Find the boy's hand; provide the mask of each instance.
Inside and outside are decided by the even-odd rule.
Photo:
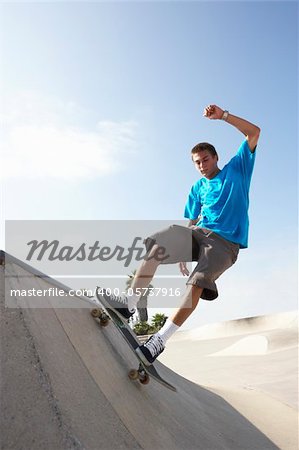
[[[188,276],[189,274],[189,270],[188,270],[186,262],[180,262],[179,265],[180,272],[181,272],[183,276]]]
[[[208,105],[204,110],[203,116],[208,118],[211,119],[222,119],[223,114],[224,112],[221,108],[216,105]]]

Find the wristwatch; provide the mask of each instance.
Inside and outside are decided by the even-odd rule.
[[[221,120],[227,121],[228,115],[229,115],[229,111],[228,110],[224,110]]]

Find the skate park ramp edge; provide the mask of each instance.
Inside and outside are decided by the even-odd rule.
[[[146,387],[127,378],[128,370],[138,363],[112,323],[103,330],[90,315],[91,306],[85,298],[68,299],[74,307],[60,308],[59,299],[50,297],[44,298],[42,307],[28,307],[25,299],[18,295],[14,296],[15,307],[6,307],[5,298],[9,296],[12,289],[45,289],[51,286],[62,286],[59,282],[39,272],[10,255],[1,252],[1,432],[2,448],[59,449],[189,449],[228,449],[273,449],[284,448],[290,450],[298,448],[295,436],[296,420],[287,407],[268,397],[261,397],[259,402],[254,401],[256,418],[250,420],[228,402],[220,391],[216,393],[177,374],[162,364],[157,362],[157,369],[162,376],[177,388],[176,394],[152,380]],[[288,415],[289,421],[282,424],[281,414]],[[251,400],[248,396],[246,401],[250,404]],[[279,428],[279,434],[272,431]]]

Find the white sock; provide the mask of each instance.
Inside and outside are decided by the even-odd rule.
[[[138,301],[139,301],[140,297],[140,296],[139,296],[135,294],[128,296],[128,308],[130,312],[134,312],[136,310]]]
[[[169,319],[167,319],[165,323],[158,333],[162,339],[165,347],[165,345],[167,341],[180,327],[174,323]]]

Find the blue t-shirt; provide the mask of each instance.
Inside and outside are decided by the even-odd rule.
[[[239,148],[237,153],[213,179],[201,178],[191,188],[185,209],[184,217],[194,220],[199,217],[199,221],[196,226],[209,229],[230,241],[239,244],[241,248],[248,248],[248,237],[249,221],[248,217],[249,197],[249,188],[255,160],[255,153],[251,152],[246,138],[242,143]]]

